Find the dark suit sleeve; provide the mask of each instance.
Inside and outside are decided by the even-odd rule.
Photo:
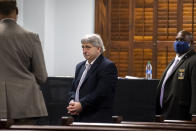
[[[70,91],[69,92],[69,97],[68,101],[70,102],[70,101],[75,99],[75,90],[73,85],[75,80],[75,78],[74,78],[72,83],[72,87]]]
[[[69,100],[68,101],[74,100],[75,98],[75,94],[76,90],[75,86],[75,82],[78,77],[78,74],[81,67],[81,63],[80,63],[78,64],[77,65],[75,71],[75,76],[72,82],[72,87],[69,93]]]
[[[157,90],[156,90],[156,100],[155,101],[156,102],[156,106],[155,106],[155,115],[161,115],[161,107],[160,107],[160,85],[157,87]],[[160,83],[159,83],[160,84]]]
[[[196,113],[196,62],[194,62],[193,66],[192,64],[191,77],[191,81],[192,93],[191,104],[191,108],[190,112],[195,115]]]
[[[114,63],[110,63],[102,69],[98,76],[99,77],[97,85],[95,88],[95,90],[91,93],[80,99],[81,104],[84,111],[87,108],[89,108],[96,105],[97,104],[101,101],[103,101],[107,99],[109,94],[110,95],[114,95],[116,83],[117,81],[117,71],[116,67]],[[112,97],[114,96],[110,96]]]
[[[32,60],[32,72],[34,75],[36,79],[39,84],[43,84],[46,81],[47,77],[47,73],[45,65],[44,57],[41,44],[40,40],[38,35],[33,34],[35,39],[34,41],[36,42],[33,43]]]

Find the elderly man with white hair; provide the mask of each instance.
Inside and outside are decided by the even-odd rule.
[[[81,40],[83,52],[83,54],[86,60],[79,63],[76,67],[75,75],[75,79],[73,80],[73,84],[72,89],[70,92],[70,101],[68,107],[67,106],[68,113],[74,117],[75,121],[82,122],[112,122],[112,113],[113,101],[115,93],[115,88],[117,80],[117,70],[115,64],[111,61],[102,55],[105,49],[102,40],[100,36],[96,34],[88,35]]]

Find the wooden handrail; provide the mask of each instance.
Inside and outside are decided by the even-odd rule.
[[[38,130],[36,131],[46,130],[44,131],[48,130],[65,131],[71,130],[74,131],[81,131],[85,130],[92,131],[130,131],[168,131],[168,130],[173,131],[195,131],[196,129],[196,125],[194,124],[187,124],[171,123],[167,123],[149,122],[138,122],[122,123],[88,123],[74,122],[68,126],[39,126],[17,125],[13,125],[7,130],[26,130],[33,131]]]
[[[62,124],[62,125],[66,125],[67,126],[73,123],[74,122],[74,118],[70,116],[63,116],[62,118],[61,116]]]
[[[123,117],[121,116],[112,116],[112,119],[113,123],[121,123],[123,119]]]
[[[139,129],[143,129],[150,130],[150,129],[154,130],[158,129],[157,130],[187,130],[187,131],[190,130],[196,130],[196,125],[194,124],[187,124],[171,123],[165,123],[149,122],[133,122],[119,123],[121,124],[117,123],[86,123],[78,122],[74,122],[69,126],[80,127],[97,127],[97,128],[101,127],[105,127],[120,128]]]
[[[155,122],[163,122],[164,121],[164,117],[161,115],[155,115]]]
[[[69,125],[73,123],[74,122],[74,118],[70,116],[63,116],[62,118],[61,116],[62,124],[63,125]],[[122,116],[112,116],[112,119],[113,123],[122,123],[120,122],[124,119],[123,118]]]
[[[196,121],[195,121],[191,120],[193,121],[189,120],[191,121],[185,120],[171,120],[163,119],[165,118],[161,115],[156,115],[155,118],[155,122],[159,122],[168,123],[177,123],[190,124],[196,124]]]
[[[164,123],[177,123],[181,124],[179,123],[188,124],[196,124],[196,122],[195,121],[191,121],[181,120],[163,120]]]
[[[7,119],[0,119],[0,129],[5,129],[10,127],[14,122],[13,120]]]

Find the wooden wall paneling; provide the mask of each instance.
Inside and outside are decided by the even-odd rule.
[[[162,75],[162,74],[164,71],[168,63],[167,64],[168,59],[167,61],[168,56],[167,58],[168,54],[166,53],[168,52],[168,48],[166,46],[165,50],[163,47],[163,49],[159,48],[157,50],[157,77],[159,77],[159,79]]]
[[[108,31],[108,35],[107,40],[108,46],[108,50],[107,53],[108,51],[107,56],[109,59],[111,48],[110,44],[111,46],[111,0],[106,0],[108,1],[107,14],[107,19],[108,29],[107,27]]]
[[[141,77],[145,77],[145,67],[147,63],[147,61],[150,61],[153,66],[152,56],[154,39],[153,41],[154,32],[153,34],[154,26],[153,25],[154,15],[154,1],[152,0],[138,0],[133,4],[135,4],[134,9],[134,29],[133,48],[133,69],[132,71],[134,76]]]
[[[193,32],[194,30],[193,35],[195,40],[196,38],[196,0],[194,0],[193,3],[193,13],[194,11],[193,16]]]
[[[176,54],[174,51],[173,46],[173,42],[167,41],[169,42],[159,42],[157,45],[157,78],[161,78],[161,76],[163,72],[166,68],[168,64],[172,61]]]
[[[173,57],[175,57],[175,53],[173,47],[173,43],[175,40],[176,35],[180,27],[179,27],[181,19],[179,16],[179,12],[177,12],[181,9],[176,8],[180,5],[178,0],[158,0],[157,5],[158,9],[157,7],[157,50],[156,48],[157,54],[157,61],[156,65],[157,67],[156,78],[160,78],[163,72],[167,66],[170,62]]]
[[[129,39],[129,0],[112,0],[111,3],[111,40],[114,41],[128,41]]]
[[[152,59],[153,63],[152,61],[152,69],[153,67],[152,72],[152,76],[153,78],[157,78],[157,24],[154,24],[155,23],[157,23],[158,11],[157,13],[158,7],[158,1],[156,0],[154,0],[154,15],[153,13],[154,17],[153,21],[154,21],[153,24],[153,46],[152,55],[153,53]]]
[[[99,31],[99,23],[100,25],[99,20],[99,14],[98,16],[99,12],[99,0],[95,0],[95,26],[94,30],[95,28],[95,33],[98,33]]]
[[[175,53],[173,47],[173,43],[175,39],[177,32],[183,29],[187,30],[191,32],[195,38],[196,36],[196,0],[96,0],[95,4],[96,8],[95,28],[95,32],[101,34],[107,49],[106,56],[114,60],[117,65],[119,72],[119,76],[131,75],[135,76],[144,77],[145,75],[145,66],[148,60],[152,61],[153,71],[153,78],[160,78],[161,75],[170,61],[175,57]]]
[[[106,53],[105,51],[104,54],[106,57],[109,55],[109,49],[110,45],[108,41],[110,31],[109,33],[108,15],[108,10],[109,4],[109,0],[95,0],[95,6],[96,4],[95,9],[95,33],[99,34],[102,38],[104,45],[106,49]]]
[[[194,32],[193,29],[193,24],[194,20],[193,22],[194,18],[193,20],[194,15],[192,14],[194,14],[193,9],[194,3],[193,5],[193,0],[183,0],[182,6],[183,8],[182,7],[183,12],[182,10],[183,21],[182,25],[183,29],[188,31],[190,32]]]
[[[115,62],[118,70],[118,75],[121,76],[125,77],[127,75],[128,63],[128,49],[123,49],[119,47],[120,48],[114,49],[116,48],[112,49],[111,50],[110,55],[110,59]]]
[[[111,45],[111,49],[109,58],[116,63],[117,68],[118,70],[119,76],[124,77],[128,74],[129,58],[129,48],[126,48],[129,46],[129,42],[127,41],[112,41]]]
[[[177,31],[177,0],[159,0],[158,3],[158,21],[157,23],[158,27],[157,29],[158,41],[171,41],[175,40],[176,35]]]
[[[182,3],[182,18],[183,16],[182,25],[183,29],[188,31],[192,33],[193,35],[194,40],[196,37],[196,8],[195,10],[196,4],[196,0],[183,0]]]
[[[145,75],[145,67],[148,61],[151,60],[152,60],[152,49],[136,48],[134,48],[133,53],[134,58],[133,61],[133,66],[134,70],[133,72],[134,76],[140,77],[144,77]]]
[[[115,0],[111,1],[111,15],[110,13],[111,17],[111,40],[118,40],[120,36],[119,35],[119,7],[120,1],[118,0]]]
[[[133,0],[131,0],[129,4],[129,51],[128,66],[128,74],[126,75],[133,76],[133,69],[134,71],[133,66],[133,52],[132,54],[133,50],[133,42],[134,44],[133,40],[134,32],[134,25],[133,27],[134,20],[133,22],[134,18],[134,5],[135,1]]]
[[[130,8],[130,1],[128,0],[111,0],[111,15],[110,19],[111,19],[110,29],[111,34],[110,45],[110,53],[115,54],[115,51],[118,55],[118,57],[114,58],[114,56],[110,55],[109,58],[113,60],[116,64],[118,69],[119,75],[119,76],[123,77],[127,75],[128,75],[129,65],[129,54],[130,50],[129,43],[129,30],[130,26],[129,22],[130,14],[129,10]],[[118,52],[120,53],[117,53]]]

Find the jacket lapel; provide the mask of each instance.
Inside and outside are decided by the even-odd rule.
[[[173,75],[182,63],[185,63],[183,62],[195,52],[192,50],[191,50],[187,53],[186,54],[174,68],[172,71],[172,72],[168,78],[169,80],[170,76],[172,76]],[[172,61],[172,63],[173,63],[173,62]]]
[[[193,54],[194,54],[194,50],[190,50],[180,61],[176,66],[175,68],[171,74],[168,78],[169,80],[170,78],[174,73],[175,71],[176,73],[176,71],[180,66],[180,65],[184,63],[185,60]],[[167,103],[165,102],[169,101],[170,97],[171,98],[173,94],[172,90],[171,93],[170,91],[164,103]]]
[[[75,88],[77,89],[79,83],[83,73],[85,69],[85,63],[87,62],[85,62],[80,66],[82,67],[78,70],[79,72],[76,79],[76,83],[75,86],[76,84]]]
[[[85,77],[83,82],[81,86],[82,89],[82,85],[86,82],[89,77],[92,72],[93,74],[93,72],[97,67],[100,63],[103,58],[102,53],[95,61],[91,66],[88,72],[87,73],[86,77]]]
[[[176,71],[179,67],[185,60],[185,58],[184,56],[176,66],[175,69],[173,69],[172,73],[171,73],[166,82],[166,84],[171,77]],[[173,91],[170,91],[167,96],[165,100],[162,102],[167,103],[173,95]]]
[[[174,62],[174,60],[172,62],[169,63],[169,65],[166,68],[161,78],[159,83],[157,87],[157,92],[160,92],[157,94],[157,98],[160,98],[161,88],[162,88],[162,84],[163,84],[164,79],[169,68],[169,69],[173,62]],[[158,100],[158,104],[160,100],[159,99],[157,99]],[[159,105],[159,104],[158,105]]]
[[[172,62],[170,62],[168,66],[166,68],[164,72],[162,77],[161,78],[160,84],[158,85],[159,89],[160,90],[162,86],[163,82],[164,79],[168,70],[174,61],[173,59]]]

